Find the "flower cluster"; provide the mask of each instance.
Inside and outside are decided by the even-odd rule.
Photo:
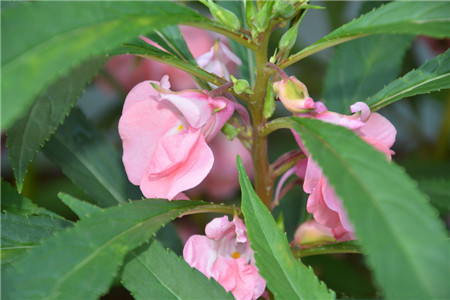
[[[265,289],[266,282],[259,274],[254,262],[254,253],[250,247],[246,232],[246,228],[242,220],[236,217],[230,222],[227,216],[220,218],[216,218],[206,225],[205,232],[207,236],[199,235],[191,236],[186,243],[183,252],[184,259],[193,267],[197,269],[209,278],[212,277],[222,285],[226,291],[231,291],[233,295],[237,300],[256,299],[262,295]]]

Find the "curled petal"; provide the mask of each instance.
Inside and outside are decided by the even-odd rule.
[[[215,249],[214,242],[205,236],[199,235],[192,235],[187,241],[184,247],[183,252],[183,257],[190,266],[195,268],[208,277],[211,277],[213,273],[212,269],[217,256]]]
[[[366,103],[362,102],[357,102],[350,106],[351,112],[354,113],[360,112],[360,119],[365,122],[369,117],[371,113],[370,110],[369,106]]]
[[[372,139],[376,139],[390,149],[392,147],[395,141],[397,131],[396,130],[392,123],[378,113],[372,113],[365,123],[365,126],[359,128],[358,133],[363,137],[371,138]]]

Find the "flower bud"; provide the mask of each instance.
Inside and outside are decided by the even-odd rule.
[[[332,230],[324,225],[321,224],[314,220],[310,220],[300,225],[300,226],[297,230],[294,236],[294,245],[301,246],[305,248],[318,245],[329,243],[335,243],[336,241],[333,234]]]
[[[294,113],[299,113],[314,109],[314,103],[313,99],[309,95],[306,86],[301,82],[293,76],[291,76],[280,81],[274,83],[273,86],[285,108]]]
[[[238,94],[245,92],[249,94],[253,94],[253,93],[249,88],[249,84],[247,80],[241,79],[236,79],[234,76],[230,75],[230,78],[234,84],[233,87],[234,91]]]
[[[236,15],[232,12],[216,4],[211,0],[207,1],[203,0],[201,2],[209,8],[211,13],[216,21],[220,22],[221,24],[230,29],[233,31],[237,31],[241,28],[241,24],[240,21]]]
[[[273,9],[274,9],[274,14],[283,18],[284,18],[288,19],[292,17],[296,11],[295,10],[292,2],[290,1],[277,1]]]
[[[272,9],[275,2],[276,1],[265,1],[264,5],[260,11],[258,11],[254,20],[254,24],[256,28],[256,33],[260,33],[265,32],[265,31],[268,27],[270,23],[272,15]],[[253,31],[252,34],[253,36]]]
[[[299,23],[296,23],[288,30],[284,33],[279,42],[279,48],[280,52],[289,52],[295,44],[298,32],[298,27]]]
[[[255,18],[256,14],[257,13],[256,8],[252,0],[246,0],[245,5],[245,14],[247,25],[250,27],[248,28],[252,27],[254,18]]]
[[[272,116],[275,110],[275,104],[272,86],[271,87],[270,83],[269,81],[267,88],[266,94],[263,111],[264,118],[268,119],[269,118]]]

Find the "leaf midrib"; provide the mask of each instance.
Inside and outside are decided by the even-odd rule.
[[[338,154],[319,134],[302,125],[301,126],[306,130],[308,130],[321,141],[324,147],[330,151],[347,170],[354,179],[356,183],[358,183],[362,190],[366,192],[366,199],[370,199],[373,205],[376,209],[381,219],[385,219],[385,224],[389,224],[388,228],[390,229],[392,236],[397,237],[403,236],[394,230],[395,226],[392,226],[391,222],[389,222],[389,218],[384,214],[379,212],[383,212],[379,203],[372,196],[365,184],[358,178],[351,167],[347,165],[343,157]],[[420,276],[421,272],[417,268],[415,264],[411,264],[410,262],[415,260],[410,258],[414,256],[399,242],[401,239],[394,239],[394,242],[399,246],[398,249],[404,249],[403,253],[407,254],[409,264],[408,265],[410,270],[414,270],[415,274],[417,275],[414,277],[422,279],[426,277]],[[427,291],[428,295],[432,295],[432,293],[429,293],[428,287],[423,283],[427,280],[419,280],[422,287],[422,291]]]

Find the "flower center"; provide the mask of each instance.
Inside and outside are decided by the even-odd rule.
[[[235,259],[240,258],[241,254],[239,253],[240,252],[234,251],[231,256],[231,257]]]

